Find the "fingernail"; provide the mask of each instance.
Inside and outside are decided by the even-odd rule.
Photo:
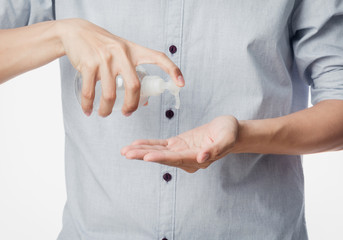
[[[202,162],[207,162],[205,161],[209,160],[209,156],[211,156],[207,153],[203,155]]]
[[[180,82],[183,86],[185,83],[184,79],[182,75],[179,75],[178,78],[179,84]]]
[[[90,111],[85,111],[85,113],[88,117],[89,116],[91,115],[91,111],[89,110]]]
[[[132,111],[131,113],[124,113],[125,116],[128,117],[132,115]]]

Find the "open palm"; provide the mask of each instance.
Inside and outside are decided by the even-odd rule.
[[[177,136],[167,139],[156,139],[158,140],[148,139],[136,140],[130,145],[123,148],[121,152],[127,159],[140,159],[145,161],[154,162],[171,166],[178,167],[188,172],[194,172],[201,168],[206,168],[213,162],[228,154],[235,143],[238,131],[238,121],[233,116],[221,116],[223,117],[218,117],[206,124],[183,133]]]

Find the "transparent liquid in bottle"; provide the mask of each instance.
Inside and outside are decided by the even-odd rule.
[[[125,90],[124,85],[124,81],[121,75],[116,76],[116,98],[115,103],[113,107],[113,111],[120,111],[124,102]],[[101,84],[101,80],[96,81],[95,90],[95,95],[93,103],[93,111],[97,111],[99,109],[100,103],[100,99],[102,92]],[[78,71],[75,76],[75,94],[80,105],[81,105],[82,81],[83,83],[81,74]],[[141,82],[143,78],[148,75],[146,71],[143,67],[137,65],[136,69],[137,75]],[[144,105],[148,100],[149,96],[145,96],[141,94],[139,105],[140,106]]]

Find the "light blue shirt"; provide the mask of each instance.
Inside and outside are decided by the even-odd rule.
[[[74,76],[76,72],[66,57],[61,57],[62,95],[65,135],[65,153],[67,200],[64,211],[63,227],[57,240],[162,240],[210,240],[219,239],[242,240],[306,240],[307,236],[304,215],[304,183],[301,156],[246,154],[230,154],[205,169],[192,174],[176,168],[158,164],[125,159],[120,153],[121,148],[139,138],[167,138],[204,124],[220,115],[233,115],[240,119],[261,119],[282,116],[307,107],[307,86],[311,87],[313,105],[325,99],[343,99],[343,0],[262,0],[258,1],[210,0],[55,0],[0,0],[0,19],[2,28],[11,28],[51,19],[84,18],[106,29],[114,34],[147,47],[164,52],[181,68],[187,85],[181,90],[181,106],[179,110],[174,109],[174,97],[168,93],[150,99],[148,106],[140,109],[128,118],[116,112],[104,119],[95,114],[90,117],[84,115],[74,93]],[[169,77],[156,66],[146,65],[146,69],[152,74]],[[164,113],[171,108],[175,115],[169,119]],[[170,45],[175,45],[177,50],[173,55],[169,51]],[[165,173],[170,173],[171,179],[164,180]]]

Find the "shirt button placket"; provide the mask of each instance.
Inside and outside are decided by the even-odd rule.
[[[177,168],[165,165],[161,165],[160,185],[159,220],[159,239],[164,240],[173,240],[178,236],[174,236],[175,216],[176,183],[177,175]],[[165,46],[165,52],[168,56],[176,65],[180,67],[181,41],[183,11],[183,0],[175,0],[171,1],[163,1],[166,7],[165,14],[165,29],[166,33]],[[166,91],[162,96],[162,106],[161,133],[160,137],[166,139],[174,136],[178,134],[178,111],[174,108],[175,100],[173,95]],[[171,77],[166,74],[167,79]]]

